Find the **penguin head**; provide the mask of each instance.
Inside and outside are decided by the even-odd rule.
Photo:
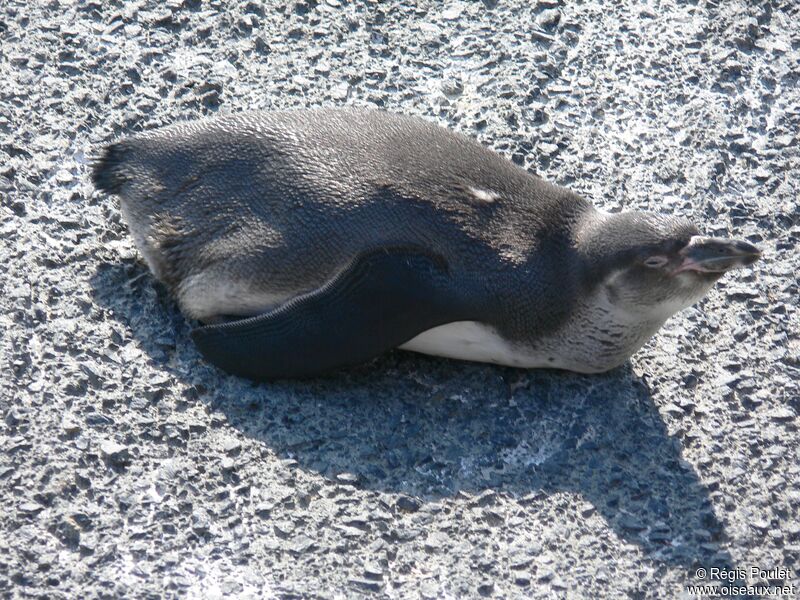
[[[595,282],[602,285],[611,303],[618,308],[637,315],[641,318],[665,319],[699,301],[723,274],[730,270],[751,265],[760,258],[760,249],[746,241],[705,236],[687,219],[644,212],[632,212],[602,216],[586,236],[586,245],[601,259],[593,266]]]

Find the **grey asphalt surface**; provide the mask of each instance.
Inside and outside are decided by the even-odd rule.
[[[0,596],[41,598],[332,598],[337,597],[688,598],[698,570],[717,568],[792,569],[770,581],[800,587],[800,530],[798,258],[800,175],[800,15],[795,2],[451,2],[231,2],[186,0],[114,2],[54,1],[1,3],[0,9]],[[691,216],[707,233],[743,237],[764,248],[764,260],[751,269],[727,275],[703,302],[677,316],[624,367],[600,376],[497,368],[395,352],[364,367],[319,380],[258,385],[226,375],[203,362],[187,336],[191,328],[139,258],[114,199],[91,190],[88,157],[117,136],[217,112],[320,105],[362,105],[419,115],[473,136],[521,165],[585,195],[607,211],[641,208]]]

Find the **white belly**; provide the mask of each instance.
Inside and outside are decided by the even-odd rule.
[[[399,347],[402,349],[439,356],[464,360],[493,363],[502,365],[527,368],[544,367],[565,368],[554,362],[548,362],[548,357],[515,348],[490,327],[474,321],[462,321],[439,326],[425,331]]]

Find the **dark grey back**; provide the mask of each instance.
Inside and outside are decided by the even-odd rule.
[[[485,319],[511,338],[517,332],[554,330],[569,311],[571,300],[585,280],[574,245],[573,233],[578,222],[593,208],[584,200],[565,189],[551,185],[468,138],[416,118],[360,109],[322,109],[247,113],[168,127],[124,140],[108,152],[114,157],[95,177],[120,193],[134,219],[158,215],[152,237],[160,241],[166,283],[176,285],[181,279],[205,269],[219,269],[221,276],[245,276],[276,292],[295,294],[319,287],[361,251],[388,245],[420,245],[446,258],[455,284],[479,303]]]

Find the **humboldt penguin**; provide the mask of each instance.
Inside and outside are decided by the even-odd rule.
[[[393,348],[524,368],[554,368],[587,373],[603,372],[622,364],[677,312],[700,300],[726,271],[756,262],[760,250],[746,241],[705,236],[686,218],[636,211],[611,214],[599,210],[577,194],[547,182],[469,138],[419,118],[366,109],[319,109],[235,114],[174,125],[128,137],[105,147],[92,167],[97,188],[117,195],[136,244],[156,278],[168,286],[185,315],[202,323],[191,334],[202,355],[227,372],[258,380],[310,376],[364,362]]]

